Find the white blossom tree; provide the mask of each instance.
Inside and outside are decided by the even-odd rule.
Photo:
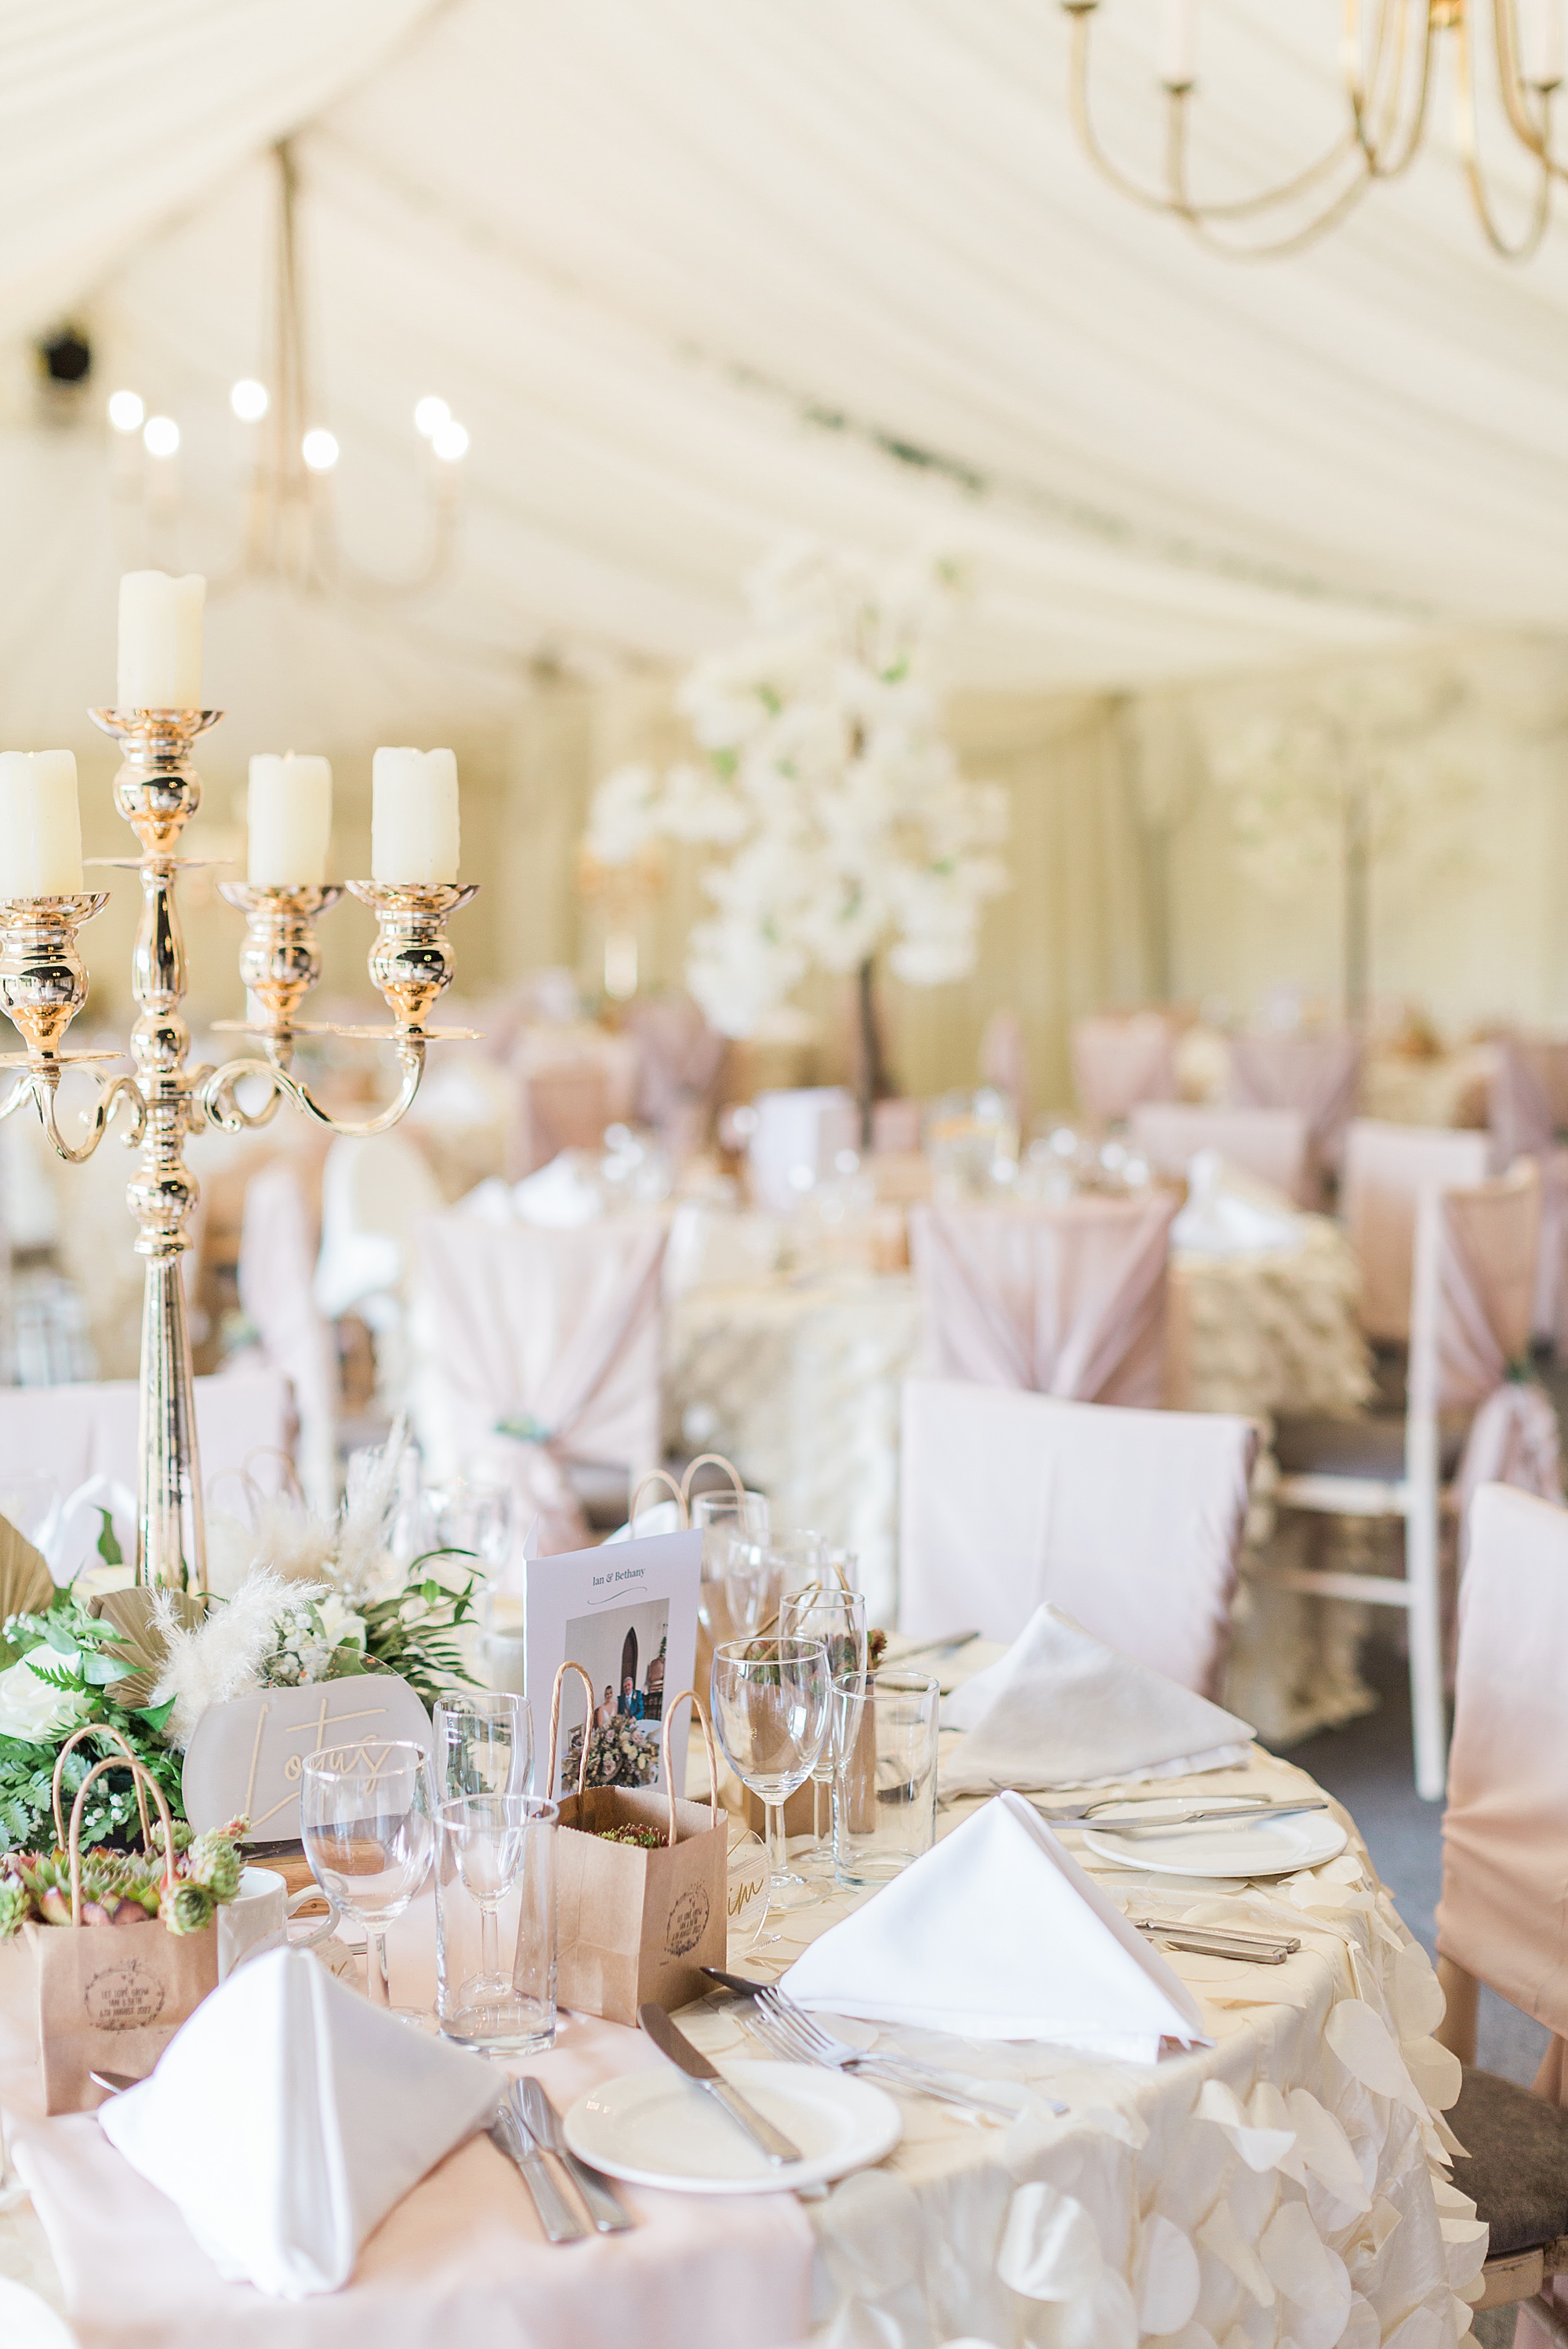
[[[935,562],[882,563],[862,554],[799,543],[779,550],[747,584],[756,627],[738,643],[697,663],[677,696],[703,756],[664,771],[631,765],[610,774],[594,794],[585,847],[606,867],[632,863],[662,837],[719,851],[702,878],[716,910],[694,926],[688,944],[686,983],[715,1030],[743,1038],[812,970],[859,975],[862,1035],[861,1092],[866,1104],[886,1087],[877,1037],[872,979],[878,956],[896,978],[923,987],[962,978],[975,968],[981,905],[1010,885],[999,851],[1009,827],[1002,789],[965,780],[941,731],[928,673],[929,648],[954,600],[952,567]]]

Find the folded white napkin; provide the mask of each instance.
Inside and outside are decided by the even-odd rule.
[[[1026,1801],[1009,1792],[986,1805],[806,1951],[779,1985],[803,2005],[888,2023],[915,2026],[980,2039],[1032,2039],[1131,2061],[1153,2062],[1165,2037],[1187,2046],[1210,2044],[1200,2009],[1183,1984],[1080,1868]]]
[[[1061,1609],[1043,1603],[1003,1657],[963,1684],[943,1702],[942,1726],[967,1732],[961,1745],[943,1758],[940,1781],[946,1794],[1103,1785],[1218,1768],[1244,1758],[1253,1733],[1250,1725],[1202,1697],[1104,1646]]]
[[[522,1222],[548,1229],[577,1228],[603,1216],[605,1199],[595,1177],[596,1163],[586,1153],[566,1150],[512,1187],[511,1199],[514,1215]]]
[[[1189,1198],[1171,1225],[1171,1244],[1180,1251],[1222,1256],[1258,1252],[1298,1250],[1304,1244],[1305,1227],[1284,1192],[1223,1160],[1218,1152],[1207,1149],[1195,1154],[1189,1166]]]
[[[240,1969],[202,2002],[171,2042],[150,2079],[98,2108],[102,2129],[132,2167],[175,2202],[193,2235],[224,2276],[290,2300],[339,2288],[349,2279],[359,2247],[383,2217],[439,2159],[487,2121],[505,2081],[485,2063],[377,2010],[303,1951],[276,1951]]]

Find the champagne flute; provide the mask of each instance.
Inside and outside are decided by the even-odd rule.
[[[421,2027],[430,2019],[420,2010],[391,2008],[386,1930],[424,1887],[434,1848],[429,1763],[422,1748],[411,1742],[366,1740],[357,1744],[319,1750],[307,1757],[301,1772],[300,1814],[303,1846],[317,1883],[340,1909],[364,1926],[366,1936],[368,1987],[371,2002]]]
[[[443,1688],[434,1707],[435,1767],[438,1800],[443,1803],[468,1795],[527,1795],[531,1786],[533,1755],[531,1708],[526,1699],[513,1691],[462,1687]]]
[[[789,1870],[783,1819],[783,1803],[807,1779],[820,1757],[828,1733],[831,1682],[827,1647],[821,1640],[773,1638],[724,1643],[715,1650],[711,1685],[713,1723],[725,1756],[743,1784],[765,1804],[769,1863],[769,1907],[788,1910],[820,1899],[819,1889]]]
[[[769,1522],[769,1502],[764,1495],[727,1486],[694,1495],[691,1505],[691,1526],[704,1537],[698,1598],[698,1619],[709,1640],[727,1637],[732,1630],[723,1602],[723,1586],[731,1547],[735,1541],[765,1542]]]
[[[833,1680],[867,1672],[868,1637],[864,1595],[832,1583],[813,1583],[781,1599],[778,1626],[780,1637],[824,1642]],[[830,1808],[834,1763],[830,1736],[811,1774],[813,1841],[799,1861],[808,1877],[830,1879],[833,1868]],[[826,1829],[821,1819],[821,1788],[829,1789],[829,1816]]]
[[[527,1795],[483,1794],[449,1799],[440,1806],[440,1819],[461,1883],[480,1911],[480,1961],[478,1981],[465,1989],[475,2002],[492,2002],[511,1990],[511,1976],[500,1972],[499,1955],[499,1908],[514,1884],[521,1865],[531,1807]]]

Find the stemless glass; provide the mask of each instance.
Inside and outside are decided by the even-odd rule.
[[[301,1772],[300,1816],[303,1845],[316,1882],[343,1912],[361,1924],[366,1932],[368,1991],[373,2003],[391,2009],[386,1940],[387,1928],[409,1904],[424,1885],[433,1857],[433,1825],[429,1763],[422,1748],[409,1741],[367,1741],[318,1751],[306,1757]],[[423,2025],[429,2020],[421,2010],[397,2008],[401,2018]]]
[[[527,1795],[531,1780],[533,1752],[531,1709],[526,1699],[511,1690],[451,1687],[440,1691],[433,1713],[437,1798],[443,1803],[468,1795]]]
[[[521,1795],[469,1795],[441,1805],[437,1878],[438,2018],[442,2034],[484,2053],[523,2054],[552,2044],[555,2027],[556,1935],[554,1875],[556,1805]]]
[[[691,1526],[704,1537],[698,1599],[698,1621],[710,1641],[722,1640],[733,1633],[724,1597],[724,1579],[732,1547],[736,1541],[766,1542],[769,1525],[769,1503],[763,1495],[726,1487],[694,1495],[691,1505]]]
[[[787,1595],[780,1600],[779,1620],[779,1637],[824,1642],[833,1680],[867,1672],[868,1641],[865,1596],[833,1583],[812,1584]],[[830,1879],[833,1870],[831,1834],[832,1739],[829,1737],[812,1771],[812,1840],[807,1850],[798,1852],[798,1864],[809,1878]]]
[[[769,1863],[769,1906],[782,1910],[804,1906],[821,1898],[820,1889],[789,1870],[783,1821],[784,1801],[807,1779],[820,1757],[828,1731],[831,1685],[827,1648],[821,1640],[773,1638],[722,1643],[715,1651],[711,1683],[713,1723],[725,1756],[743,1784],[765,1804]]]
[[[819,1579],[827,1545],[820,1534],[807,1530],[771,1529],[762,1543],[733,1538],[724,1575],[725,1603],[733,1636],[750,1635],[771,1626],[783,1593],[810,1580]]]

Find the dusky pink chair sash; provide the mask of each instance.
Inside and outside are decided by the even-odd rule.
[[[1099,1015],[1074,1021],[1070,1037],[1070,1051],[1076,1087],[1086,1115],[1096,1123],[1111,1123],[1124,1119],[1140,1101],[1176,1100],[1179,1091],[1175,1069],[1175,1029],[1168,1017],[1152,1011],[1125,1016]]]
[[[1489,1123],[1498,1168],[1504,1169],[1521,1155],[1543,1159],[1555,1145],[1553,1112],[1539,1066],[1520,1040],[1504,1037],[1493,1044],[1487,1088]]]
[[[1232,1416],[1089,1406],[966,1383],[913,1378],[904,1382],[901,1464],[901,1630],[934,1637],[962,1622],[992,1640],[1012,1640],[1042,1600],[1062,1607],[1100,1640],[1188,1687],[1213,1694],[1228,1648],[1230,1611],[1257,1434],[1250,1423]]]
[[[1082,1196],[1057,1206],[917,1205],[909,1213],[911,1257],[923,1299],[928,1366],[938,1376],[1023,1389],[1085,1402],[1157,1406],[1161,1394],[1169,1230],[1179,1203],[1175,1194],[1161,1190],[1136,1197]]]
[[[1490,1484],[1478,1490],[1471,1507],[1470,1553],[1460,1592],[1456,1703],[1445,1817],[1442,1890],[1436,1919],[1439,1951],[1561,2037],[1568,2033],[1568,1723],[1563,1692],[1563,1658],[1568,1651],[1568,1511],[1531,1495]]]
[[[335,1347],[314,1294],[315,1250],[306,1198],[295,1168],[282,1159],[259,1168],[245,1187],[238,1273],[239,1300],[257,1333],[264,1360],[289,1380],[299,1425],[296,1464],[302,1486],[311,1506],[330,1518],[337,1506],[335,1434],[339,1386]]]
[[[1298,1109],[1307,1120],[1311,1147],[1320,1166],[1337,1167],[1342,1160],[1346,1130],[1354,1112],[1363,1061],[1360,1038],[1349,1032],[1320,1036],[1238,1036],[1231,1040],[1232,1090],[1238,1106]]]
[[[540,1553],[582,1545],[587,1530],[562,1464],[568,1458],[626,1465],[630,1475],[656,1464],[660,1447],[661,1276],[668,1230],[665,1221],[625,1216],[568,1231],[494,1226],[456,1214],[427,1221],[418,1233],[415,1329],[423,1359],[417,1409],[422,1440],[437,1463],[481,1466],[512,1485],[522,1517],[542,1516]]]
[[[700,1147],[716,1103],[726,1055],[726,1040],[710,1028],[696,1004],[687,996],[641,999],[629,1008],[628,1021],[638,1048],[636,1113],[640,1121],[655,1128],[678,1160]]]
[[[1557,1421],[1550,1398],[1531,1373],[1529,1353],[1540,1220],[1540,1179],[1533,1162],[1526,1160],[1506,1175],[1469,1189],[1430,1194],[1418,1207],[1409,1366],[1409,1397],[1413,1413],[1474,1413],[1456,1482],[1462,1527],[1468,1521],[1469,1502],[1483,1484],[1507,1484],[1555,1501],[1563,1498]]]
[[[1223,1160],[1269,1183],[1301,1205],[1315,1204],[1315,1194],[1308,1176],[1308,1131],[1305,1117],[1300,1110],[1211,1107],[1196,1104],[1151,1102],[1135,1105],[1128,1121],[1130,1139],[1160,1174],[1185,1176],[1191,1159],[1202,1151],[1216,1151]]]
[[[1522,1155],[1534,1158],[1542,1174],[1542,1233],[1534,1301],[1533,1328],[1536,1337],[1558,1342],[1568,1336],[1564,1272],[1568,1251],[1568,1153],[1556,1144],[1557,1116],[1548,1082],[1558,1077],[1564,1049],[1546,1040],[1504,1038],[1496,1042],[1489,1081],[1489,1120],[1496,1167],[1505,1169]]]
[[[1405,1340],[1410,1335],[1410,1303],[1418,1203],[1422,1196],[1443,1188],[1480,1185],[1490,1174],[1491,1142],[1484,1133],[1355,1119],[1346,1134],[1341,1199],[1349,1237],[1362,1275],[1361,1321],[1366,1334],[1375,1340]]]

